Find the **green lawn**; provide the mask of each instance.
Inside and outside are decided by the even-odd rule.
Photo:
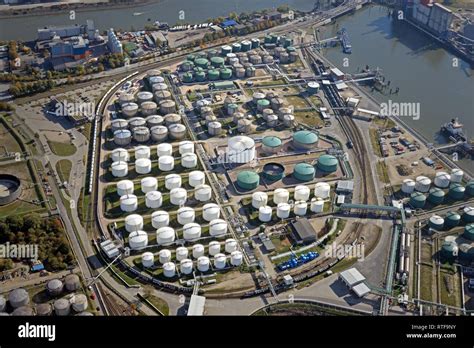
[[[166,301],[160,298],[153,295],[151,295],[146,298],[146,299],[162,313],[166,316],[169,315],[169,309],[168,305]]]
[[[61,182],[69,182],[70,174],[72,166],[72,165],[71,161],[65,159],[58,161],[56,164],[56,170],[60,178]]]
[[[51,150],[55,155],[60,156],[70,156],[76,153],[76,148],[73,144],[67,143],[57,142],[48,140],[48,144]]]

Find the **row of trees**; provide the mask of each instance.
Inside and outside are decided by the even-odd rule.
[[[55,84],[54,80],[44,79],[45,80],[40,80],[33,82],[17,82],[13,83],[9,89],[9,93],[15,97],[19,97],[47,91],[53,88]]]

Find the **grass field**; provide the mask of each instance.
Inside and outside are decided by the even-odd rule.
[[[48,144],[51,150],[55,155],[60,156],[70,156],[76,153],[76,148],[73,144],[67,143],[57,142],[48,140]]]
[[[310,126],[315,127],[322,126],[325,124],[324,123],[320,116],[319,116],[317,112],[305,111],[299,111],[294,113],[295,119],[298,123],[301,123]]]
[[[60,178],[61,182],[69,182],[70,174],[72,166],[72,165],[71,161],[63,159],[63,160],[58,161],[56,164],[56,170]]]
[[[296,109],[301,108],[306,108],[310,106],[305,99],[299,96],[286,96],[285,98],[289,104],[294,106]]]
[[[22,152],[18,143],[15,139],[1,123],[0,126],[0,156],[4,156],[7,153],[11,153]]]

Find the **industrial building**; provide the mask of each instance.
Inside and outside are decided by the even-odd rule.
[[[316,241],[317,234],[314,228],[311,224],[308,219],[304,218],[300,218],[290,223],[290,227],[292,232],[292,235],[295,240],[297,244],[306,244],[311,243]]]
[[[370,288],[363,282],[367,279],[355,268],[351,268],[340,273],[338,278],[351,290],[360,298],[365,296],[370,293]]]
[[[107,31],[108,40],[107,45],[111,53],[116,53],[123,54],[123,47],[116,35],[113,28],[112,28]]]

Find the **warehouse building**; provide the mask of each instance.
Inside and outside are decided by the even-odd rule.
[[[312,243],[316,241],[317,234],[314,228],[307,218],[301,218],[291,222],[290,226],[292,233],[292,235],[297,244],[307,244]]]
[[[355,268],[351,268],[344,271],[339,274],[339,279],[351,290],[360,298],[365,296],[370,292],[370,288],[363,282],[367,279]]]

